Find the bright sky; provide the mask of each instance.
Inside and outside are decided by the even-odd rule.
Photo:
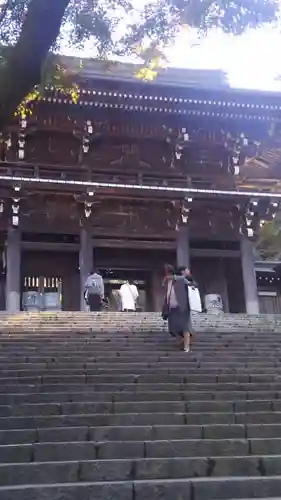
[[[266,90],[276,90],[281,91],[281,58],[279,56],[281,45],[281,32],[273,28],[267,27],[249,31],[244,35],[239,37],[229,36],[216,32],[209,35],[207,39],[201,41],[200,45],[186,50],[186,42],[183,36],[169,52],[169,58],[173,66],[182,67],[222,69],[228,73],[229,82],[232,87]]]
[[[197,40],[190,33],[186,32],[180,37],[174,47],[168,50],[167,54],[171,66],[183,68],[221,69],[227,72],[230,85],[237,88],[244,88],[265,90],[272,91],[281,91],[281,60],[280,56],[281,46],[281,30],[269,26],[255,30],[250,30],[244,35],[239,37],[229,36],[216,32],[211,33],[206,39],[200,41],[198,45],[191,45]],[[89,57],[89,49],[79,53],[80,56]],[[280,74],[280,79],[276,81],[276,79]]]

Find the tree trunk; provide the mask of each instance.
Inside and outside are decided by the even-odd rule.
[[[17,43],[9,54],[6,64],[1,71],[0,88],[0,130],[2,130],[9,121],[17,107],[36,84],[40,83],[41,69],[51,46],[55,41],[59,33],[63,17],[70,0],[31,0],[28,9],[23,25],[21,33]]]

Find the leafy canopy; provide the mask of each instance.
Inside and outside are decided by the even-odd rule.
[[[112,55],[139,54],[139,49],[143,44],[147,47],[151,41],[160,45],[168,45],[178,33],[183,24],[198,29],[200,33],[206,33],[212,28],[220,28],[226,33],[238,35],[242,33],[248,28],[254,28],[264,23],[272,22],[277,19],[279,0],[156,0],[152,1],[134,0],[69,0],[66,4],[64,15],[61,21],[61,31],[54,47],[61,48],[66,44],[76,48],[82,48],[86,42],[91,41],[94,55],[108,56]],[[15,44],[20,34],[23,22],[31,0],[0,0],[0,42],[6,45]],[[51,6],[54,0],[50,0]]]
[[[111,58],[115,56],[134,55],[142,59],[144,64],[137,77],[149,80],[153,79],[164,62],[163,49],[173,41],[183,26],[193,28],[204,35],[212,28],[219,28],[226,33],[241,34],[248,28],[253,28],[262,24],[277,21],[279,0],[0,0],[0,45],[10,48],[0,58],[0,130],[16,107],[33,88],[43,82],[49,51],[60,52],[67,46],[74,48],[89,47],[89,56],[96,57]],[[31,95],[35,98],[38,87]]]

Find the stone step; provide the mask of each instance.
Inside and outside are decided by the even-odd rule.
[[[149,366],[159,366],[160,362],[162,367],[179,367],[186,368],[187,365],[192,368],[203,367],[213,369],[220,367],[226,368],[230,366],[240,368],[250,367],[254,369],[258,367],[265,368],[270,368],[281,367],[281,360],[279,356],[264,360],[257,357],[253,360],[249,357],[237,361],[237,358],[228,356],[221,359],[221,356],[213,357],[206,357],[205,355],[195,354],[192,351],[189,358],[182,358],[177,360],[171,357],[160,359],[156,356],[147,359],[139,358],[134,362],[129,358],[119,356],[111,357],[105,361],[105,360],[97,358],[89,359],[78,358],[77,360],[65,360],[64,357],[52,358],[37,357],[33,358],[21,356],[10,359],[6,359],[0,358],[0,364],[1,370],[19,370],[32,368],[41,370],[48,369],[66,369],[93,368],[98,367],[102,369],[119,367],[124,368],[143,368]]]
[[[120,356],[109,360],[105,362],[97,360],[85,359],[81,359],[70,361],[61,361],[59,358],[51,361],[52,357],[48,362],[41,361],[41,362],[30,360],[16,362],[14,358],[8,362],[2,362],[0,366],[1,374],[6,371],[15,372],[26,370],[38,370],[42,371],[47,370],[84,370],[88,369],[111,370],[118,370],[123,369],[135,371],[137,369],[141,370],[154,368],[161,369],[186,369],[187,367],[191,369],[201,369],[213,371],[217,369],[239,369],[244,370],[251,369],[255,370],[260,369],[277,370],[281,370],[281,361],[278,357],[265,361],[257,359],[253,361],[243,360],[235,361],[232,357],[226,360],[219,357],[212,361],[207,360],[202,356],[193,353],[187,358],[180,358],[177,363],[173,358],[162,360],[155,358],[151,360],[141,361],[137,360],[133,363],[124,358],[118,359]]]
[[[8,345],[9,339],[13,338],[17,345],[30,345],[36,342],[53,345],[56,341],[60,344],[67,341],[74,344],[97,341],[98,342],[118,340],[124,342],[129,341],[145,341],[149,342],[166,341],[173,341],[173,337],[170,336],[168,332],[164,332],[160,330],[154,333],[149,334],[140,330],[130,331],[125,334],[124,332],[114,333],[106,331],[94,332],[88,332],[85,334],[79,331],[73,332],[71,337],[68,331],[64,332],[54,329],[45,334],[40,332],[40,336],[37,337],[31,334],[19,334],[11,332],[5,335],[1,329],[1,341],[4,345]],[[209,345],[214,341],[216,346],[218,343],[233,345],[238,345],[243,339],[247,344],[252,339],[265,344],[267,339],[273,343],[280,344],[280,333],[272,333],[266,330],[260,333],[249,333],[246,328],[243,332],[228,334],[213,334],[196,332],[197,339],[203,344]],[[56,336],[52,332],[57,331]]]
[[[281,400],[240,400],[229,401],[225,400],[221,401],[215,400],[196,401],[184,400],[177,401],[168,400],[148,401],[129,401],[121,402],[109,400],[107,401],[62,402],[26,403],[10,405],[0,405],[0,417],[9,417],[41,415],[68,415],[91,414],[97,413],[104,414],[153,413],[235,413],[268,412],[272,411],[281,413]]]
[[[191,353],[189,358],[181,356],[181,351],[179,351],[178,364],[175,362],[175,358],[171,357],[164,360],[158,359],[147,360],[147,367],[166,368],[175,368],[177,364],[181,368],[198,369],[196,368],[209,369],[212,371],[216,368],[226,368],[255,369],[259,368],[264,369],[280,369],[280,364],[279,357],[266,363],[260,363],[256,360],[250,364],[248,361],[236,363],[231,357],[223,362],[216,358],[213,362],[205,361],[204,357],[200,357]],[[97,368],[102,369],[106,369],[106,363],[100,362],[98,358],[85,358],[83,362],[81,357],[74,358],[72,363],[69,358],[60,357],[54,358],[50,357],[42,357],[40,363],[36,356],[35,362],[32,358],[23,362],[21,357],[17,363],[15,357],[9,362],[1,363],[2,370],[15,370],[19,371],[25,369],[50,369],[63,370],[68,369],[72,370],[79,369],[92,369]],[[132,364],[125,358],[120,355],[115,358],[109,358],[107,364],[109,369],[117,369],[121,368],[129,370]],[[138,365],[137,359],[133,366]]]
[[[0,430],[25,429],[58,427],[103,426],[144,426],[149,425],[153,426],[158,425],[197,425],[220,424],[281,424],[281,412],[273,411],[269,412],[231,413],[218,412],[220,413],[140,413],[98,414],[84,414],[75,415],[73,414],[65,415],[10,417],[0,417]]]
[[[5,341],[12,335],[17,341],[31,341],[39,339],[47,339],[52,341],[59,336],[59,339],[68,339],[76,341],[80,338],[110,338],[113,334],[115,338],[143,338],[150,339],[159,338],[163,335],[167,338],[171,338],[167,329],[160,329],[152,332],[152,331],[142,329],[142,324],[135,320],[126,324],[135,325],[136,328],[123,331],[117,329],[113,332],[105,329],[92,329],[86,332],[76,331],[66,330],[60,331],[52,324],[52,330],[48,331],[32,331],[34,332],[22,331],[6,332],[1,329],[1,338]],[[251,331],[245,324],[245,328],[235,332],[225,329],[219,327],[214,330],[204,331],[196,330],[196,333],[200,339],[204,339],[208,342],[214,339],[233,341],[240,338],[248,339],[252,337],[256,339],[261,339],[264,337],[277,340],[280,333],[265,327],[261,330]],[[75,320],[71,320],[73,324],[76,324]],[[122,324],[128,320],[123,319]],[[114,324],[115,320],[112,320],[112,325]],[[60,325],[58,322],[56,325]]]
[[[92,392],[88,391],[82,386],[81,392],[56,392],[44,393],[40,392],[36,393],[14,393],[10,390],[5,394],[0,394],[0,405],[14,405],[48,403],[60,403],[107,402],[117,403],[118,402],[170,401],[177,402],[184,401],[188,402],[205,401],[229,401],[233,403],[241,401],[268,401],[281,400],[281,392],[269,391],[250,391],[248,392],[244,391],[214,392],[214,393],[199,391],[200,392],[190,391],[185,392],[182,390],[173,391],[129,392]]]
[[[148,340],[139,338],[135,339],[128,339],[126,341],[116,338],[110,340],[105,338],[97,339],[92,339],[87,342],[72,342],[67,339],[57,345],[55,342],[39,341],[31,343],[22,343],[16,342],[10,343],[3,343],[1,346],[1,354],[7,352],[28,352],[35,348],[39,350],[54,350],[63,351],[68,347],[74,354],[76,349],[83,352],[88,349],[92,350],[94,349],[108,347],[108,344],[118,347],[125,347],[132,346],[136,350],[141,345],[148,346],[158,346],[160,350],[177,345],[177,339],[166,336]],[[273,356],[280,353],[281,343],[277,338],[265,340],[265,338],[249,340],[242,337],[234,342],[222,341],[219,339],[210,339],[208,342],[194,336],[193,346],[194,350],[207,354],[211,352],[225,352],[230,354],[239,353],[243,356],[248,353],[258,354],[261,359],[263,355],[262,348]],[[275,347],[277,351],[269,351]],[[169,355],[169,352],[165,351],[165,355]],[[116,354],[113,351],[113,356]],[[149,353],[153,356],[154,353]]]
[[[149,335],[137,329],[135,332],[130,332],[125,335],[122,331],[118,334],[101,331],[99,334],[95,332],[89,332],[85,334],[78,331],[71,336],[63,332],[57,331],[57,339],[58,343],[69,341],[71,344],[75,344],[95,341],[99,342],[108,341],[106,342],[121,341],[125,342],[128,341],[137,342],[144,341],[149,342],[168,341],[172,342],[173,338],[166,332],[159,331]],[[238,345],[243,339],[247,344],[252,339],[262,343],[266,343],[267,338],[269,342],[279,344],[280,342],[280,333],[273,333],[263,330],[262,334],[250,334],[246,331],[229,335],[225,334],[224,335],[204,333],[195,332],[198,339],[202,344],[209,345],[213,342],[217,345],[220,343],[231,345]],[[13,338],[17,345],[30,345],[36,342],[53,345],[56,341],[56,336],[52,334],[46,334],[40,333],[40,338],[30,335],[30,336],[23,334],[18,335],[12,332],[5,336],[1,330],[1,341],[3,345],[8,345],[9,339]]]
[[[25,370],[0,370],[0,381],[8,379],[13,383],[23,379],[40,379],[44,381],[50,380],[50,377],[63,380],[67,377],[73,379],[76,377],[82,377],[88,382],[94,376],[116,377],[117,379],[124,376],[133,377],[151,376],[166,377],[167,375],[178,376],[183,380],[192,376],[204,376],[210,378],[210,380],[216,381],[217,377],[224,376],[222,377],[230,376],[234,381],[236,376],[240,381],[242,376],[249,380],[252,376],[265,377],[271,377],[275,380],[281,379],[281,368],[243,368],[230,367],[226,368],[217,366],[217,369],[213,369],[201,367],[195,367],[191,368],[187,362],[186,367],[173,367],[175,368],[153,366],[144,369],[132,368],[131,369],[115,367],[110,369],[95,367],[97,368],[65,369],[59,369],[53,368],[40,370],[29,368]]]
[[[158,361],[140,364],[136,363],[117,363],[112,364],[90,363],[81,364],[77,363],[64,363],[66,364],[51,363],[48,365],[43,364],[23,363],[8,365],[1,365],[0,372],[1,376],[9,376],[13,377],[24,376],[31,374],[39,375],[47,373],[58,374],[70,373],[77,374],[90,373],[91,371],[104,372],[102,371],[117,373],[135,373],[136,370],[139,373],[145,373],[149,370],[159,370],[163,372],[172,371],[188,371],[188,373],[192,373],[196,371],[202,373],[206,372],[211,374],[217,370],[219,373],[222,369],[226,373],[234,373],[237,371],[242,371],[242,374],[250,372],[257,373],[269,373],[276,372],[281,374],[281,364],[273,363],[268,365],[256,363],[250,365],[247,363],[243,364],[229,363],[214,363],[215,366],[201,362],[194,362],[188,359],[185,363],[163,362]]]
[[[36,354],[37,356],[44,355],[54,356],[55,354],[63,356],[73,354],[78,356],[87,355],[95,355],[106,356],[106,352],[110,351],[115,353],[121,352],[128,356],[133,353],[140,357],[144,351],[149,351],[152,347],[158,356],[162,356],[166,355],[167,350],[177,350],[179,353],[179,341],[175,340],[174,341],[147,343],[137,343],[131,342],[125,345],[115,341],[111,343],[107,342],[94,343],[93,345],[82,344],[78,345],[50,346],[51,345],[23,346],[19,346],[15,345],[1,348],[2,355],[29,355]],[[210,355],[214,354],[218,355],[224,353],[236,356],[248,354],[248,356],[259,353],[260,359],[265,358],[265,354],[275,352],[276,356],[280,356],[281,344],[264,344],[260,343],[253,348],[251,345],[242,347],[236,346],[230,346],[226,347],[222,346],[214,346],[202,345],[194,341],[192,349],[193,355],[198,354]]]
[[[4,430],[0,431],[0,445],[39,443],[89,441],[148,441],[188,439],[234,439],[281,438],[281,423],[279,424],[233,424],[225,425],[221,424],[199,425],[166,425],[144,426],[126,426],[120,427],[116,426],[96,427],[55,427],[34,429]]]
[[[158,459],[134,459],[98,460],[74,462],[8,464],[0,464],[0,484],[5,485],[30,484],[46,484],[61,481],[65,483],[81,481],[117,481],[155,479],[172,479],[210,476],[210,471],[212,477],[225,476],[262,476],[265,472],[267,476],[280,474],[281,468],[281,456],[267,457],[256,456],[254,457],[223,457],[207,458],[203,457]]]
[[[107,353],[109,354],[108,359],[119,357],[122,359],[129,358],[139,360],[144,358],[146,354],[153,353],[159,359],[167,356],[168,359],[175,359],[177,354],[180,361],[186,358],[185,354],[180,348],[180,343],[176,342],[165,347],[157,345],[148,347],[141,349],[130,348],[123,349],[118,345],[114,347],[114,351],[106,345],[101,348],[95,347],[86,349],[65,348],[60,350],[53,349],[41,349],[34,347],[27,350],[18,348],[13,350],[7,350],[5,351],[1,349],[1,353],[4,354],[12,360],[18,356],[28,359],[53,359],[57,357],[58,359],[68,359],[73,355],[73,360],[79,362],[82,358],[86,361],[93,359],[106,357]],[[190,358],[209,359],[213,357],[216,359],[225,355],[231,359],[236,358],[237,362],[243,362],[243,356],[249,358],[253,354],[255,361],[266,359],[267,355],[271,356],[270,361],[280,360],[280,356],[281,348],[277,352],[275,347],[271,347],[267,350],[262,348],[262,354],[257,355],[259,351],[247,350],[239,351],[228,348],[227,351],[222,349],[214,350],[201,349],[199,345],[193,345]],[[116,353],[112,357],[111,352]],[[272,352],[276,353],[272,358]],[[169,356],[166,355],[167,351],[169,351]]]
[[[77,461],[44,462],[0,464],[0,484],[3,486],[47,484],[61,482],[65,483],[94,481],[98,482],[142,480],[169,479],[184,479],[196,477],[244,477],[250,476],[257,477],[281,475],[281,456],[256,456],[246,457],[173,457],[167,458],[121,459]]]
[[[29,443],[10,445],[0,445],[0,463],[43,462],[47,462],[104,459],[147,458],[192,457],[202,457],[264,455],[281,455],[281,438],[272,438],[234,439],[190,439],[143,441],[106,441],[98,442],[90,441]]]
[[[141,343],[152,344],[159,344],[163,343],[167,345],[175,342],[175,338],[171,337],[168,333],[162,332],[150,337],[142,337],[139,331],[127,337],[123,335],[119,337],[113,334],[110,336],[103,334],[99,336],[91,335],[76,334],[74,338],[65,338],[58,331],[58,345],[63,347],[67,343],[71,346],[80,346],[109,343],[112,344],[127,344],[140,345]],[[233,334],[232,339],[218,336],[212,337],[196,334],[197,341],[202,347],[211,348],[211,347],[218,348],[235,347],[243,351],[244,343],[247,347],[266,346],[268,345],[273,346],[280,347],[280,334],[274,334],[274,337],[264,332],[264,335],[256,336],[252,338],[244,334]],[[3,348],[24,347],[31,347],[36,344],[39,347],[51,347],[57,345],[54,337],[52,341],[42,337],[33,341],[30,339],[25,342],[16,339],[12,333],[8,336],[15,341],[11,345],[7,340],[2,342]]]
[[[86,500],[107,500],[111,499],[118,500],[148,500],[146,498],[166,500],[222,500],[256,498],[264,499],[268,498],[275,499],[280,498],[281,484],[281,477],[277,476],[269,477],[239,477],[205,478],[154,480],[145,480],[106,482],[88,482],[58,483],[51,485],[4,486],[0,488],[0,494],[1,500],[40,500],[44,499],[55,500],[59,498],[71,500],[77,500],[82,498]]]
[[[245,399],[251,399],[250,393],[263,393],[275,391],[279,394],[281,390],[281,382],[258,383],[254,382],[239,383],[235,382],[213,383],[192,383],[188,382],[176,383],[142,383],[101,383],[97,385],[83,382],[78,384],[71,381],[66,381],[62,384],[59,383],[43,384],[41,380],[37,383],[33,385],[21,383],[17,380],[12,384],[8,382],[4,385],[0,385],[0,394],[21,394],[25,393],[29,394],[40,393],[67,393],[71,394],[76,392],[83,393],[90,391],[94,394],[110,392],[120,394],[125,393],[132,393],[136,394],[144,392],[170,392],[174,393],[179,392],[195,392],[199,394],[208,393],[213,394],[213,399],[230,399],[223,394],[231,392],[241,393],[241,399],[244,399],[243,393],[249,394]]]
[[[206,386],[206,384],[223,384],[232,383],[234,387],[235,384],[266,383],[281,383],[281,376],[275,373],[267,374],[234,374],[200,374],[200,373],[186,374],[180,373],[176,374],[162,373],[130,374],[108,374],[101,375],[97,374],[91,375],[53,375],[22,377],[0,377],[0,386],[21,384],[30,385],[38,385],[43,384],[47,385],[58,384],[89,384],[93,385],[108,384],[116,385],[131,384],[141,385],[144,384],[164,384],[168,383],[181,384],[200,384]]]

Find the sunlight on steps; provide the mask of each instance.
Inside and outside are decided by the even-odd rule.
[[[0,331],[5,332],[19,332],[56,331],[91,332],[108,331],[121,331],[125,332],[138,330],[150,332],[157,331],[166,331],[167,327],[167,323],[162,320],[160,313],[136,313],[102,312],[95,313],[81,312],[23,312],[15,314],[9,314],[5,312],[0,313]],[[264,332],[262,331],[281,333],[281,315],[260,315],[224,314],[220,315],[202,314],[193,314],[193,320],[194,330],[197,332],[223,331],[238,332],[243,332],[246,330],[250,332]]]

